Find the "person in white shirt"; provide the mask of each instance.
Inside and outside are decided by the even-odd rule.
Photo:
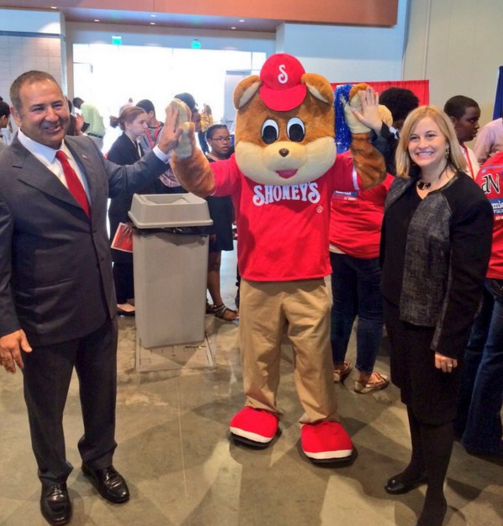
[[[503,152],[503,113],[500,118],[494,120],[486,124],[481,130],[475,145],[474,151],[480,165],[481,165],[490,157],[499,152]]]

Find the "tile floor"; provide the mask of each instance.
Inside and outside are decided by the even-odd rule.
[[[408,460],[409,447],[405,412],[394,387],[369,395],[356,395],[352,389],[352,376],[338,390],[341,416],[358,449],[359,455],[354,465],[337,469],[315,467],[300,453],[298,419],[302,412],[293,385],[291,348],[285,342],[279,399],[285,414],[281,424],[282,434],[268,450],[256,451],[237,447],[228,441],[228,420],[243,405],[237,326],[206,316],[206,327],[214,364],[210,366],[143,373],[135,372],[135,337],[134,320],[122,318],[119,354],[118,420],[115,464],[128,480],[132,495],[131,502],[122,506],[114,506],[100,499],[80,471],[76,445],[82,431],[76,380],[72,383],[65,418],[68,458],[76,468],[67,480],[75,511],[71,524],[75,526],[271,526],[414,526],[421,507],[424,488],[398,498],[391,498],[382,490],[385,479],[398,472]],[[0,378],[0,526],[42,526],[46,524],[39,512],[39,484],[31,451],[20,374],[8,375],[1,370]],[[501,465],[470,456],[456,443],[445,489],[450,506],[445,526],[501,526],[503,522],[503,470]],[[227,254],[224,277],[226,302],[231,306],[234,296],[234,262],[232,254]],[[384,341],[376,369],[388,373],[388,353]],[[354,361],[354,347],[352,343],[348,358]]]

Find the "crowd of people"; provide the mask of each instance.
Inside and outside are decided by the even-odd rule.
[[[379,186],[350,194],[336,191],[332,200],[330,237],[327,241],[332,267],[332,294],[331,335],[334,383],[344,383],[354,368],[345,357],[356,318],[356,393],[367,394],[388,387],[389,376],[374,370],[385,326],[391,348],[390,363],[391,381],[400,389],[401,399],[406,406],[411,438],[410,464],[387,481],[384,489],[391,495],[405,494],[423,483],[428,485],[418,526],[442,526],[447,507],[443,488],[454,440],[458,438],[470,454],[503,457],[501,414],[503,394],[503,236],[500,179],[503,175],[503,124],[500,118],[483,127],[473,151],[465,145],[477,136],[481,109],[473,99],[460,95],[450,98],[442,109],[422,105],[410,90],[394,87],[379,95],[370,87],[361,93],[362,110],[354,116],[372,130],[372,143],[385,157],[388,176]],[[85,434],[79,443],[83,472],[106,500],[120,504],[130,499],[127,483],[114,467],[117,328],[116,314],[134,315],[133,255],[109,247],[120,224],[131,230],[128,214],[133,193],[185,193],[170,166],[171,151],[177,144],[176,110],[168,110],[166,122],[159,121],[151,100],[127,101],[115,122],[122,132],[105,156],[100,153],[106,129],[96,106],[77,97],[71,101],[80,114],[71,116],[68,102],[56,80],[44,72],[31,71],[15,79],[10,92],[11,106],[0,100],[0,129],[8,127],[12,115],[19,130],[8,148],[0,137],[0,364],[10,373],[22,368],[32,443],[42,484],[41,511],[50,524],[65,524],[72,516],[66,481],[72,468],[66,459],[62,417],[73,367],[79,376]],[[210,233],[207,285],[211,301],[205,311],[229,323],[239,319],[239,311],[224,304],[220,280],[222,251],[234,250],[233,229],[234,213],[230,197],[207,197],[213,229]],[[225,124],[215,124],[207,103],[199,114],[192,94],[175,95],[189,107],[201,149],[211,163],[230,158],[233,152],[231,135]],[[28,184],[16,178],[20,165]],[[107,212],[111,236],[105,231]],[[78,139],[85,133],[93,142]]]

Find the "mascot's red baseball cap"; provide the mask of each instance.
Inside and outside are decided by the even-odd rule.
[[[264,64],[260,74],[260,78],[262,82],[260,89],[260,97],[266,106],[274,111],[289,111],[301,105],[305,98],[307,91],[307,86],[301,83],[301,78],[305,71],[299,60],[288,54],[273,54]]]

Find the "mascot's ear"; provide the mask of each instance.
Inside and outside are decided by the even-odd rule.
[[[332,106],[334,101],[334,97],[333,90],[330,84],[323,76],[315,74],[307,73],[302,75],[301,82],[306,85],[310,93],[316,98],[323,102]]]
[[[356,94],[360,91],[362,91],[366,90],[369,85],[366,83],[359,83],[354,85],[353,85],[349,93],[349,94],[348,98],[350,102]]]
[[[252,98],[261,86],[261,82],[259,76],[253,75],[243,79],[236,87],[234,93],[234,104],[235,108],[239,110],[242,107]]]

